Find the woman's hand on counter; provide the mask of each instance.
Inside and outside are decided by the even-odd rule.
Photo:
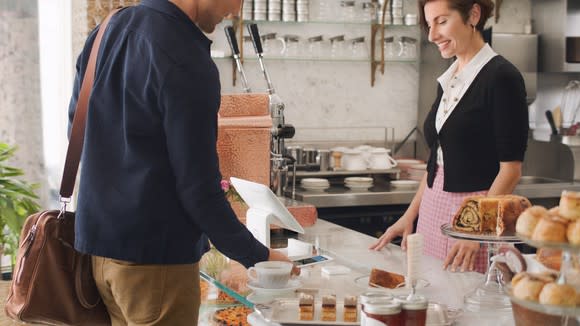
[[[268,260],[271,261],[281,261],[292,262],[288,257],[279,251],[270,248],[269,251],[269,255]],[[295,266],[292,269],[292,275],[300,275],[300,268],[299,268]]]
[[[407,236],[412,233],[413,229],[413,222],[408,220],[404,215],[393,225],[386,229],[385,233],[380,237],[378,241],[369,247],[369,249],[378,251],[387,245],[395,238],[398,236],[402,236],[401,248],[406,251],[406,244]]]
[[[449,253],[444,262],[443,269],[447,269],[451,265],[450,271],[454,272],[457,271],[457,267],[461,267],[461,272],[470,271],[475,271],[475,264],[478,252],[480,248],[480,244],[478,242],[463,240],[458,240],[452,247]]]

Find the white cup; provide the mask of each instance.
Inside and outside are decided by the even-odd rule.
[[[389,154],[390,150],[383,148],[375,148],[370,151],[370,156],[368,161],[370,169],[389,169],[397,166],[397,161],[392,158]]]
[[[345,170],[355,171],[356,170],[367,170],[367,161],[362,151],[358,150],[347,150],[343,152],[342,159],[342,165]]]
[[[247,272],[248,278],[262,288],[275,289],[283,288],[287,285],[291,275],[293,264],[289,262],[277,261],[265,261],[256,264],[252,267],[249,268]]]

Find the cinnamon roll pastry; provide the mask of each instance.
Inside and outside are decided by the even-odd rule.
[[[503,195],[501,196],[472,196],[465,199],[452,221],[452,225],[455,230],[462,232],[482,234],[480,233],[494,233],[501,235],[508,233],[513,233],[515,229],[516,220],[523,211],[532,206],[527,198],[514,195]]]

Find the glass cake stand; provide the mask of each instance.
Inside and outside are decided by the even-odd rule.
[[[454,230],[451,224],[448,223],[441,226],[441,230],[442,234],[455,239],[462,240],[468,240],[488,244],[488,268],[485,277],[485,281],[472,291],[465,295],[464,300],[466,310],[471,312],[490,311],[507,312],[511,311],[511,303],[506,286],[503,281],[501,274],[495,266],[494,257],[499,254],[499,249],[502,245],[511,244],[522,243],[522,241],[516,234],[508,234],[500,236],[491,233],[485,234],[474,234],[461,232]]]
[[[561,284],[568,284],[574,286],[578,292],[580,289],[580,281],[578,274],[574,274],[573,261],[573,255],[580,255],[580,245],[574,245],[569,243],[549,242],[534,240],[520,234],[516,234],[520,239],[527,244],[537,248],[545,248],[558,249],[562,250],[562,263],[560,269],[560,273],[556,283]],[[509,291],[510,299],[515,303],[530,310],[537,312],[555,316],[561,316],[560,321],[560,325],[575,325],[573,319],[580,323],[580,307],[571,307],[542,304],[517,298],[512,295],[511,291]]]

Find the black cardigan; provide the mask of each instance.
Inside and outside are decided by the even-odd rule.
[[[524,81],[517,68],[499,54],[493,58],[483,67],[446,121],[438,135],[435,125],[436,115],[443,92],[439,84],[437,97],[424,123],[424,134],[431,151],[427,167],[428,175],[428,187],[432,187],[437,168],[437,147],[441,146],[444,159],[444,192],[471,192],[489,189],[499,170],[499,161],[523,161],[527,144],[528,126],[528,111]]]

